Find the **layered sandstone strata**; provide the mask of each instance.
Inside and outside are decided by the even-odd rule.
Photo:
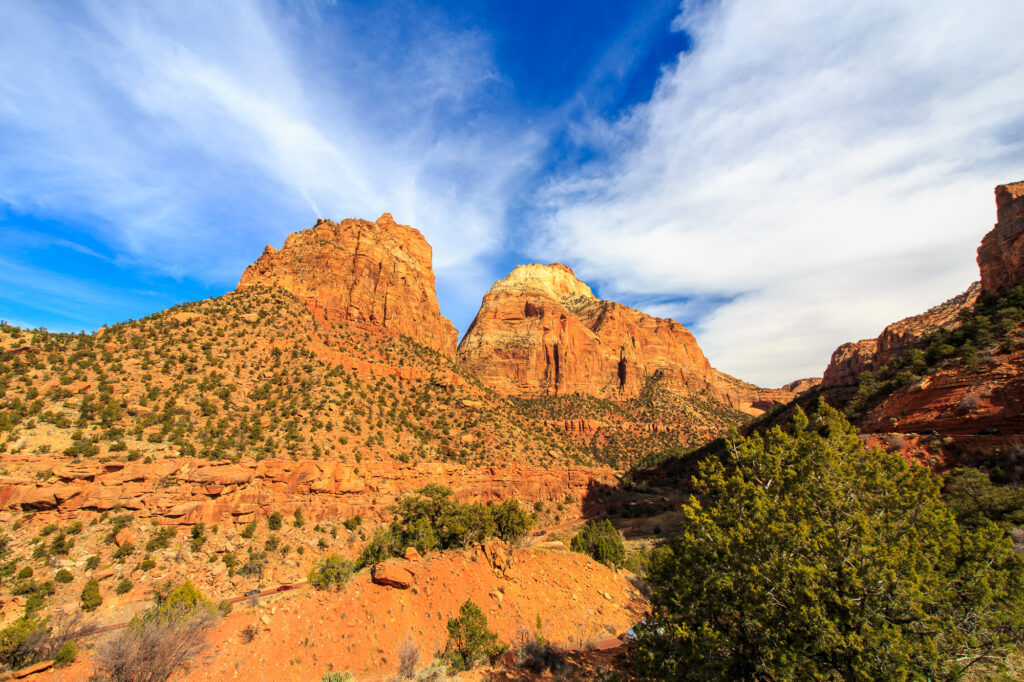
[[[377,328],[408,337],[449,357],[454,357],[457,333],[451,322],[441,314],[436,296],[431,247],[419,231],[409,226],[397,224],[386,212],[375,222],[351,219],[341,221],[319,220],[315,227],[289,235],[280,251],[268,245],[259,259],[245,270],[238,285],[239,290],[255,286],[278,286],[296,296],[319,318],[367,328]]]
[[[388,506],[399,498],[432,483],[450,487],[460,501],[495,502],[513,498],[529,504],[541,501],[572,499],[575,505],[583,505],[592,488],[615,483],[614,471],[600,467],[545,467],[533,466],[468,468],[457,464],[426,462],[413,464],[364,462],[357,465],[340,461],[269,459],[234,464],[186,458],[163,459],[147,464],[138,463],[82,461],[58,466],[32,455],[9,456],[8,469],[19,473],[0,477],[0,510],[73,512],[121,509],[164,524],[247,522],[275,511],[291,512],[301,506],[310,521],[358,516],[373,520],[386,518]],[[33,471],[52,471],[53,478],[44,483]]]

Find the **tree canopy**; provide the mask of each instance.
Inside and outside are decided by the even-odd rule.
[[[842,415],[821,401],[810,417],[798,409],[788,433],[776,427],[763,436],[730,437],[725,455],[702,462],[694,479],[695,495],[684,507],[685,518],[680,532],[654,560],[650,572],[654,607],[650,624],[640,632],[636,665],[641,674],[652,679],[720,679],[741,680],[838,679],[850,680],[955,678],[980,661],[991,666],[1023,632],[1024,568],[999,527],[986,521],[972,528],[959,525],[940,497],[940,481],[926,468],[873,448],[868,450]]]
[[[512,544],[520,541],[532,525],[534,519],[514,500],[507,500],[498,505],[467,503],[461,503],[454,499],[452,489],[434,484],[430,484],[401,499],[392,508],[396,518],[389,526],[378,529],[360,555],[359,566],[367,566],[392,556],[399,556],[409,547],[415,547],[420,553],[468,546],[494,536]]]

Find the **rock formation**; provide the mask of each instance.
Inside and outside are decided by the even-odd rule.
[[[983,239],[977,253],[977,260],[981,274],[981,287],[983,295],[992,295],[1007,290],[1024,279],[1024,181],[998,186],[995,190],[997,210],[997,224]]]
[[[406,336],[451,358],[455,355],[457,333],[450,321],[441,315],[436,296],[431,247],[418,230],[395,222],[390,214],[385,213],[375,222],[351,219],[341,221],[319,220],[315,227],[289,235],[280,251],[268,245],[258,260],[247,268],[240,280],[238,290],[256,286],[279,286],[300,299],[318,318],[369,328],[378,328]]]
[[[877,338],[842,344],[833,353],[821,381],[822,388],[854,384],[861,372],[882,366],[908,349],[915,346],[925,336],[941,328],[953,329],[958,325],[958,315],[962,310],[971,308],[977,300],[982,288],[981,282],[971,284],[965,292],[921,314],[888,325]]]
[[[822,379],[822,389],[853,384],[861,372],[882,366],[918,343],[922,337],[941,328],[953,329],[958,324],[957,317],[961,310],[971,308],[979,297],[994,295],[1007,290],[1024,280],[1024,182],[1017,182],[995,187],[997,223],[984,237],[976,254],[982,281],[973,283],[964,293],[922,314],[891,324],[877,338],[842,344],[834,351]]]
[[[637,397],[649,378],[658,377],[679,390],[690,393],[714,389],[715,373],[690,332],[674,320],[656,318],[614,302],[599,300],[568,266],[531,264],[516,267],[509,276],[495,283],[483,300],[481,308],[458,348],[458,361],[486,384],[503,394],[530,397],[579,393],[616,398]]]
[[[571,497],[581,505],[591,489],[615,482],[614,471],[600,467],[553,468],[532,466],[468,468],[460,465],[436,462],[415,464],[364,462],[358,465],[334,461],[269,459],[232,464],[184,458],[164,459],[147,464],[110,461],[102,464],[90,461],[59,466],[33,455],[9,456],[8,467],[18,469],[23,475],[0,477],[0,510],[76,512],[100,512],[119,508],[164,524],[247,522],[270,514],[274,510],[290,512],[301,505],[310,521],[360,516],[378,521],[387,517],[387,507],[402,496],[432,483],[451,487],[460,501],[495,502],[515,498],[527,503]],[[54,480],[44,483],[29,471],[52,471]]]

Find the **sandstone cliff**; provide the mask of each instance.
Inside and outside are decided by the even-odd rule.
[[[501,394],[532,398],[577,393],[620,400],[638,397],[651,379],[684,395],[703,393],[732,407],[757,414],[762,409],[751,406],[770,393],[713,370],[690,331],[672,319],[657,318],[615,302],[601,300],[563,264],[517,266],[507,277],[496,282],[485,296],[477,316],[459,346],[457,357],[459,363]]]
[[[995,191],[997,210],[997,222],[993,229],[985,236],[978,249],[977,260],[981,274],[981,286],[983,295],[992,295],[1007,290],[1024,279],[1024,181],[998,186]]]
[[[420,232],[409,226],[397,224],[386,212],[375,222],[351,219],[341,221],[319,220],[315,227],[289,235],[280,251],[268,245],[260,258],[245,270],[238,285],[238,291],[255,286],[278,286],[296,296],[319,318],[366,328],[378,328],[406,336],[449,357],[454,357],[457,333],[450,321],[441,314],[436,296],[431,248]]]
[[[887,363],[918,343],[923,337],[941,328],[952,329],[958,325],[958,316],[962,310],[969,309],[975,304],[981,292],[982,283],[976,282],[971,284],[965,292],[921,314],[888,325],[877,338],[842,344],[833,353],[821,381],[822,388],[854,384],[861,372],[875,369]]]

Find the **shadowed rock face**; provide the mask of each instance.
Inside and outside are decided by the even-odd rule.
[[[319,318],[369,328],[377,328],[408,337],[453,359],[458,334],[451,322],[441,315],[436,296],[431,247],[417,229],[395,223],[390,214],[384,214],[375,222],[347,219],[339,223],[322,219],[312,228],[289,235],[280,251],[268,245],[260,258],[246,269],[238,285],[239,290],[254,286],[279,286],[296,296]]]
[[[675,320],[656,318],[615,302],[600,300],[567,266],[531,264],[516,267],[509,276],[495,283],[483,300],[480,310],[458,349],[458,362],[499,393],[527,397],[580,393],[618,399],[637,397],[651,376],[682,393],[705,392],[738,405],[741,401],[704,356],[692,334]]]
[[[983,239],[977,253],[977,260],[981,274],[982,295],[992,295],[1009,289],[1024,279],[1024,181],[998,186],[995,190],[997,210],[997,224]]]

